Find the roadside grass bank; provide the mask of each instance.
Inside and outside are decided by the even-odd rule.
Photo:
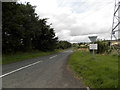
[[[44,56],[48,55],[53,54],[64,51],[65,50],[55,50],[53,51],[46,51],[48,52],[39,51],[25,52],[17,52],[16,54],[12,54],[2,55],[2,64],[7,64],[16,62],[21,61],[28,59],[34,58],[42,56]],[[0,62],[0,64],[1,64],[1,63]]]
[[[94,59],[91,54],[89,52],[83,51],[74,51],[74,52],[70,57],[68,63],[72,71],[73,70],[79,78],[83,78],[82,79],[85,84],[86,85],[90,87],[91,88],[117,88],[118,86],[118,57],[113,55],[102,55],[98,54],[94,56],[96,57]]]

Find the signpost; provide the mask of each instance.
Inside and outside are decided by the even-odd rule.
[[[95,40],[96,42],[97,36],[89,36],[89,39],[92,40],[90,41],[94,43],[92,44],[90,44],[89,47],[90,50],[93,50],[93,58],[94,56],[94,50],[97,50],[97,44],[94,44]]]

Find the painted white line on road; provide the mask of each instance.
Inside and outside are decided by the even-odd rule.
[[[51,59],[55,57],[57,57],[57,55],[51,57],[48,59]]]
[[[65,51],[65,53],[68,52],[74,52],[72,51]]]
[[[91,90],[89,89],[91,88],[87,87],[86,86],[87,90]]]
[[[43,61],[39,61],[34,63],[33,63],[23,67],[17,69],[7,73],[0,76],[0,78],[1,78],[8,75],[16,72],[26,68],[32,66],[41,62]]]

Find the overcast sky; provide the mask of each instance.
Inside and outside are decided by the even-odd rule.
[[[36,12],[39,16],[41,18],[49,18],[48,23],[52,23],[52,26],[55,30],[56,36],[58,36],[59,40],[66,40],[72,42],[87,42],[89,41],[88,36],[95,35],[97,35],[99,39],[110,39],[110,35],[111,31],[112,22],[114,10],[114,0],[21,0],[19,1],[25,2],[25,1],[29,2],[33,5],[37,6],[36,8]]]

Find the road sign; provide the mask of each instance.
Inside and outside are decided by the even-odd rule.
[[[94,43],[89,45],[90,50],[92,50],[93,52],[93,57],[94,59],[94,50],[97,50],[97,44],[93,44],[96,42],[97,36],[89,36],[89,39],[92,40],[90,41]]]
[[[89,39],[92,41],[90,42],[95,42],[97,38],[97,36],[89,36]]]
[[[97,50],[98,47],[97,44],[90,44],[89,47],[90,50]]]

